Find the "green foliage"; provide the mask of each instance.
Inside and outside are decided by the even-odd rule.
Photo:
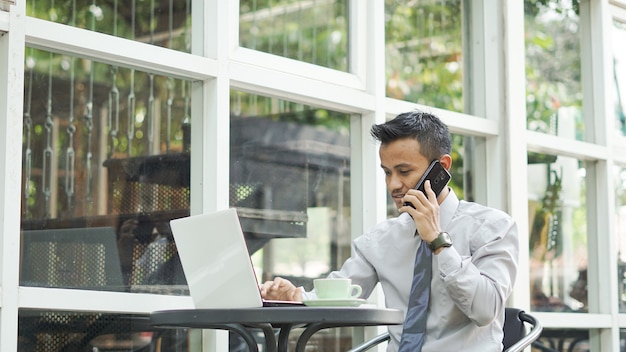
[[[548,182],[544,196],[540,204],[538,205],[533,218],[529,243],[531,251],[541,252],[538,256],[541,260],[552,259],[559,256],[562,252],[562,196],[562,170],[552,170],[550,164],[545,164],[549,172],[548,178]]]
[[[575,15],[577,18],[580,14],[580,0],[562,1],[564,0],[524,0],[524,6],[525,14],[530,16],[535,17],[545,10],[549,10],[554,11],[559,14],[571,15]]]
[[[462,10],[461,1],[450,0],[433,2],[402,2],[385,0],[386,20],[386,32],[387,96],[394,98],[461,112],[464,111],[463,101],[462,52]]]
[[[247,93],[238,91],[231,91],[231,106],[234,114],[238,116],[263,116],[274,121],[291,122],[304,125],[319,126],[332,130],[344,135],[349,134],[348,130],[350,123],[350,115],[326,109],[317,108],[297,103]]]
[[[385,0],[386,22],[385,29],[386,51],[386,74],[387,78],[386,95],[393,98],[460,112],[464,112],[463,94],[462,15],[462,2],[457,0],[413,2]],[[465,138],[472,138],[454,134],[452,155],[453,161],[451,186],[460,197],[472,196],[464,193],[463,147]]]
[[[530,1],[525,1],[526,56],[527,102],[527,123],[528,129],[556,135],[557,116],[558,110],[563,107],[572,107],[576,109],[582,109],[582,84],[580,54],[579,9],[578,2],[574,2],[571,7],[562,1],[538,0]],[[583,139],[584,127],[580,118],[576,122],[576,133],[577,139]]]
[[[119,0],[59,0],[55,1],[43,0],[32,0],[26,2],[26,12],[29,16],[75,27],[148,43],[186,52],[190,51],[189,29],[191,28],[190,1],[186,0],[174,0],[170,5],[169,1]]]
[[[257,1],[241,0],[240,5],[240,21],[239,25],[240,45],[252,49],[326,67],[343,71],[348,71],[348,39],[347,0],[340,0],[324,3],[308,3],[297,0],[281,1]]]

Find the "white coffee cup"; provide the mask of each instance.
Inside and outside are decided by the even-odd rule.
[[[318,299],[349,299],[358,298],[362,292],[362,288],[358,285],[351,283],[351,279],[341,278],[327,278],[323,279],[314,279],[314,288]]]

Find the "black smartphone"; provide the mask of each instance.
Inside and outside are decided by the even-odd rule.
[[[428,168],[420,179],[415,187],[415,189],[425,193],[424,184],[426,180],[430,180],[431,187],[437,197],[441,192],[447,185],[450,181],[451,177],[450,173],[444,168],[438,160],[433,160]],[[410,203],[405,201],[404,206],[414,206]]]

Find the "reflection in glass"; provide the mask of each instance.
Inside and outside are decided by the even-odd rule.
[[[240,92],[232,92],[231,109],[234,113],[231,117],[231,193],[230,204],[243,213],[257,213],[273,226],[272,231],[249,233],[248,247],[264,248],[258,253],[264,257],[263,269],[264,279],[276,275],[295,277],[300,280],[309,281],[337,268],[348,257],[350,244],[350,172],[349,115],[313,107]]]
[[[350,115],[329,110],[237,91],[232,91],[231,96],[230,205],[237,208],[239,214],[250,218],[242,219],[246,240],[259,280],[264,281],[278,276],[289,279],[295,284],[311,291],[313,279],[324,276],[341,265],[350,255],[351,236],[350,199]],[[312,337],[322,350],[347,350],[351,348],[352,329],[346,328],[321,332]],[[332,341],[333,347],[323,345],[333,335],[341,338]],[[246,230],[246,223],[257,223]],[[340,347],[335,347],[335,341],[339,341]]]
[[[614,20],[613,25],[612,38],[613,36],[613,58],[614,62],[613,69],[613,74],[615,89],[613,93],[616,119],[615,126],[620,135],[626,135],[626,47],[622,44],[626,42],[626,23]]]
[[[617,238],[616,239],[618,253],[617,257],[618,273],[618,297],[619,311],[622,313],[626,312],[626,169],[616,165],[613,170],[615,189],[615,217],[616,221],[615,226]]]
[[[386,23],[385,27],[386,55],[386,74],[387,78],[386,95],[393,98],[460,112],[464,110],[463,96],[462,5],[462,1],[458,0],[399,1],[385,0]]]
[[[39,0],[26,0],[27,15],[54,22],[108,34],[115,36],[185,52],[190,52],[191,34],[191,0],[155,0],[151,1],[133,0],[63,0],[59,1]]]
[[[241,46],[252,49],[330,68],[343,71],[348,71],[348,19],[347,14],[348,0],[328,0],[308,1],[300,0],[272,1],[240,0],[239,34]]]
[[[30,310],[20,310],[18,324],[18,351],[26,352],[43,351],[145,351],[151,350],[151,346],[160,346],[160,351],[182,351],[189,349],[187,337],[191,330],[187,329],[153,329],[148,323],[149,317],[141,315],[120,314],[114,313],[50,311]]]
[[[532,343],[532,351],[591,351],[589,340],[589,330],[575,329],[548,329],[544,328],[540,338]],[[539,347],[539,345],[545,347],[543,348]]]
[[[530,268],[531,308],[536,311],[587,312],[587,236],[586,229],[585,162],[567,157],[528,153],[528,172],[530,240]]]
[[[525,0],[526,61],[527,103],[527,129],[572,139],[581,140],[585,139],[582,112],[583,103],[580,56],[580,11],[579,2],[574,2],[551,0],[539,1]]]
[[[186,291],[186,283],[180,269],[168,221],[189,214],[189,144],[190,82],[63,55],[27,48],[25,77],[22,184],[22,220],[23,240],[22,285],[127,291],[131,289],[141,290],[150,285],[172,285],[167,292],[179,294]]]

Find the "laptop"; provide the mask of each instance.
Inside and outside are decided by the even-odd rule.
[[[300,302],[262,300],[253,266],[246,245],[244,236],[236,209],[231,208],[213,213],[196,215],[171,220],[170,225],[194,306],[198,309],[215,308],[250,308],[266,306],[304,305]]]

